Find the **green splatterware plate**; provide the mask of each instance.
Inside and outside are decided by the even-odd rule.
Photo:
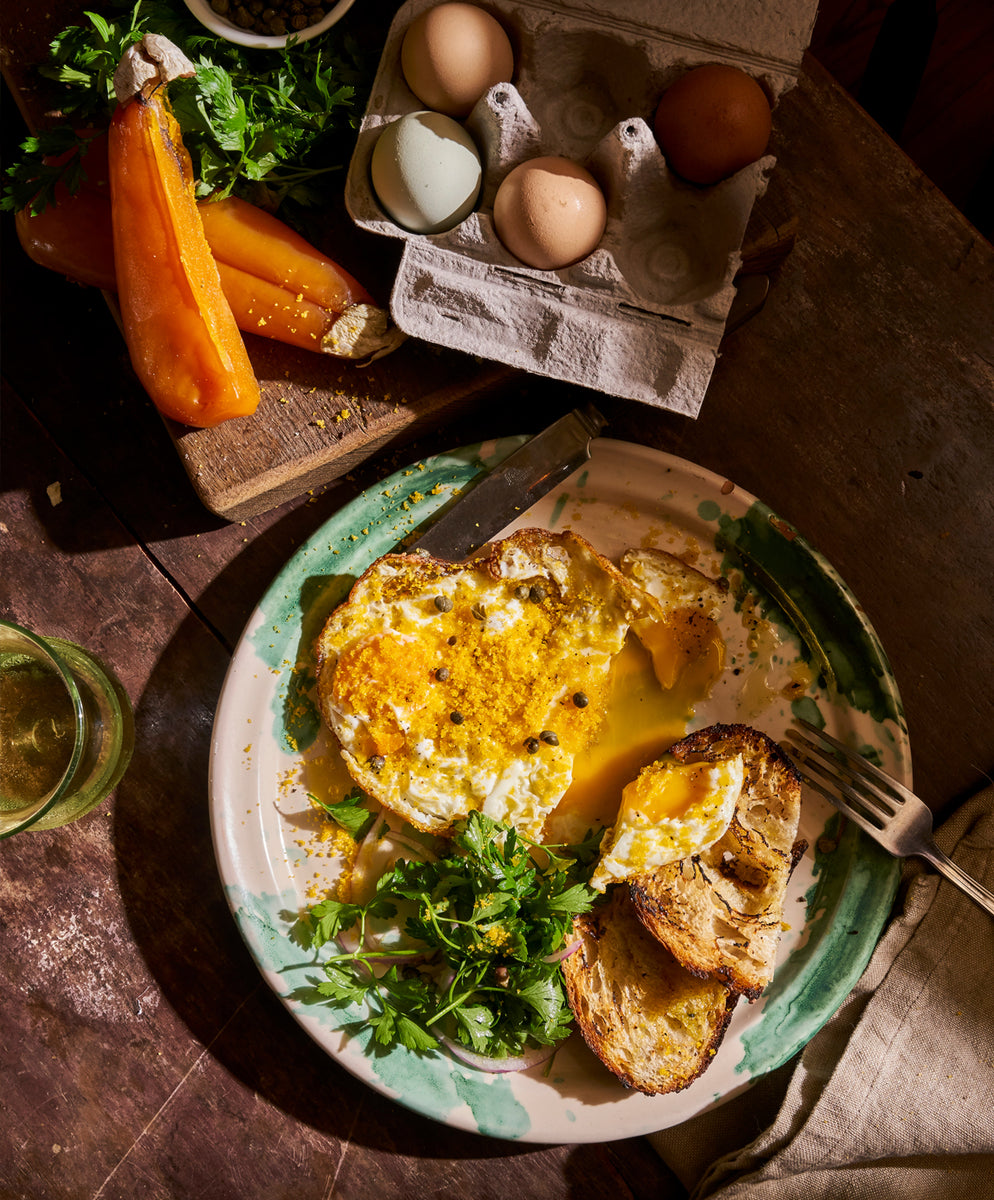
[[[517,1074],[489,1075],[455,1061],[445,1053],[371,1052],[368,1032],[344,1033],[326,1007],[299,1003],[293,996],[321,976],[286,936],[297,913],[331,887],[342,865],[308,802],[308,791],[337,799],[350,786],[340,758],[319,723],[313,697],[313,642],[325,618],[360,573],[522,441],[511,438],[441,455],[398,472],[349,503],[296,552],[264,596],[242,635],[224,685],[214,727],[210,792],[215,854],[235,919],[264,977],[321,1050],[376,1090],[437,1121],[488,1135],[530,1142],[573,1143],[629,1137],[667,1128],[726,1100],[795,1054],[833,1013],[860,977],[886,921],[898,879],[898,863],[851,826],[841,827],[833,809],[813,793],[803,797],[800,833],[810,846],[791,879],[775,980],[757,1004],[740,1003],[714,1063],[691,1087],[674,1095],[651,1097],[623,1088],[574,1034],[549,1063]],[[572,527],[610,558],[631,546],[652,545],[686,556],[708,574],[725,576],[731,584],[721,624],[727,647],[726,669],[708,700],[698,705],[691,725],[742,721],[780,739],[795,715],[803,715],[869,755],[896,778],[910,785],[910,757],[899,694],[879,641],[852,595],[829,564],[766,506],[726,481],[677,458],[637,445],[599,438],[588,464],[511,526]]]

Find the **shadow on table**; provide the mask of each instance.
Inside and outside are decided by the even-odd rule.
[[[566,1180],[575,1177],[577,1190],[590,1196],[589,1179],[613,1180],[631,1195],[668,1174],[646,1141],[552,1148],[493,1140],[446,1127],[394,1104],[348,1074],[313,1043],[263,981],[234,924],[218,874],[211,841],[207,788],[212,720],[229,656],[199,618],[189,615],[159,659],[136,709],[137,744],[132,766],[116,793],[114,838],[120,891],[135,943],[179,1023],[160,1008],[154,1023],[158,1062],[141,1066],[152,1112],[161,1104],[163,1069],[171,1081],[182,1080],[142,1138],[167,1143],[174,1134],[214,1119],[219,1137],[248,1144],[313,1145],[313,1131],[366,1148],[356,1161],[414,1155],[429,1164],[451,1159],[447,1181],[474,1160],[521,1160],[520,1172],[551,1171],[549,1196],[578,1194]],[[190,1035],[203,1050],[195,1072],[190,1070]],[[638,1175],[641,1186],[623,1185],[620,1180]],[[205,1138],[195,1141],[200,1154]]]

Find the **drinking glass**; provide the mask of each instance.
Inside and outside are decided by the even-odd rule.
[[[41,636],[11,622],[0,619],[0,839],[21,831],[50,829],[78,819],[107,798],[120,781],[130,761],[134,743],[133,713],[127,694],[113,674],[84,648],[56,637]]]

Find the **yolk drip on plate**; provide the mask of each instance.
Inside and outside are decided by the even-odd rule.
[[[724,665],[724,644],[714,620],[688,609],[664,623],[647,625],[629,634],[620,653],[613,659],[600,727],[593,743],[576,755],[571,784],[546,825],[546,841],[555,842],[577,840],[587,831],[615,823],[624,789],[649,764],[655,761],[677,740],[684,735],[695,704],[707,696]]]

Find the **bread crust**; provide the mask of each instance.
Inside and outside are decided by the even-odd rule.
[[[630,893],[641,924],[689,971],[702,978],[721,980],[734,992],[756,1000],[772,978],[783,922],[783,905],[787,881],[806,844],[797,840],[801,790],[800,775],[778,744],[760,731],[741,724],[716,725],[696,731],[671,747],[670,753],[681,762],[713,760],[741,753],[745,764],[745,783],[728,830],[713,846],[680,862],[670,864],[630,881]]]
[[[568,1000],[580,1031],[590,1049],[625,1086],[653,1095],[683,1091],[708,1068],[722,1040],[738,998],[715,979],[700,979],[685,970],[640,922],[626,887],[614,887],[606,903],[576,919],[573,926],[581,944],[579,949],[562,962]]]

